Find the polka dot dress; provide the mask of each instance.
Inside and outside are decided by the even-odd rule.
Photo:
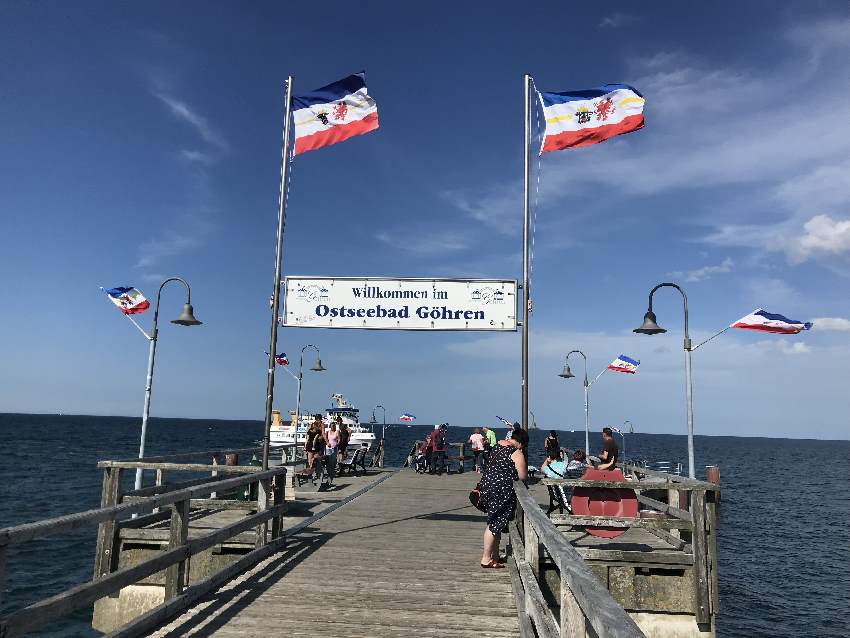
[[[480,489],[487,502],[487,515],[488,527],[493,534],[499,534],[506,530],[509,522],[513,517],[516,504],[516,498],[513,488],[513,483],[515,476],[515,466],[513,461],[510,457],[516,448],[497,445],[487,460],[485,473],[481,483]]]

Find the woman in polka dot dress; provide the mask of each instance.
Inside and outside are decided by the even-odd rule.
[[[509,522],[513,518],[516,502],[516,498],[513,488],[514,479],[525,480],[527,476],[527,462],[522,450],[527,444],[527,434],[523,429],[514,432],[511,438],[500,441],[488,457],[480,488],[481,494],[487,504],[487,527],[484,532],[483,553],[481,561],[481,568],[505,568],[499,560],[499,545],[502,532],[506,530]]]

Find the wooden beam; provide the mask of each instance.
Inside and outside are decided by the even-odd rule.
[[[694,525],[688,521],[677,519],[648,519],[620,517],[562,515],[553,514],[550,519],[556,525],[588,526],[595,527],[666,529],[691,529]]]
[[[525,591],[525,603],[526,611],[532,622],[539,638],[557,638],[559,633],[551,612],[541,592],[536,576],[533,572],[531,567],[524,559],[516,560],[517,569]]]
[[[169,549],[173,550],[186,545],[188,538],[190,504],[189,499],[173,504],[170,523],[169,538]],[[165,576],[165,598],[170,599],[179,594],[184,589],[187,569],[186,560],[181,560],[167,568]]]
[[[584,560],[594,560],[608,562],[655,564],[688,565],[694,564],[694,558],[693,554],[669,550],[670,551],[656,550],[644,552],[636,551],[610,550],[579,546],[574,549]]]
[[[93,577],[96,579],[110,573],[115,563],[114,551],[115,547],[115,534],[116,530],[115,519],[102,521],[98,527],[95,557],[94,573]],[[116,468],[104,469],[103,476],[101,500],[101,508],[108,508],[113,507],[119,503],[120,499],[121,482],[123,470]]]
[[[586,634],[586,622],[585,617],[575,597],[569,588],[567,580],[562,576],[560,580],[560,638],[585,638]]]
[[[637,494],[637,501],[654,508],[659,511],[670,515],[682,520],[693,522],[693,518],[690,512],[646,496],[642,494]]]
[[[514,481],[514,488],[524,517],[530,521],[544,547],[559,569],[561,576],[574,596],[586,618],[597,635],[613,638],[645,638],[644,634],[624,609],[615,600],[590,569],[576,550],[541,510],[539,506],[522,482]]]
[[[705,524],[705,492],[701,491],[692,493],[691,507],[694,520],[694,526],[692,543],[694,551],[694,570],[696,598],[695,610],[697,624],[705,624],[710,623],[711,613],[710,609],[709,576],[706,563],[707,555]]]

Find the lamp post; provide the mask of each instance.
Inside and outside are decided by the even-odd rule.
[[[692,373],[691,360],[692,347],[688,329],[688,305],[686,292],[676,283],[661,283],[654,287],[649,294],[648,309],[645,315],[643,323],[639,328],[632,330],[636,333],[651,335],[665,333],[666,329],[660,327],[657,323],[656,316],[652,309],[653,294],[661,287],[671,287],[677,289],[683,297],[684,317],[684,337],[683,346],[685,354],[686,396],[688,436],[688,450],[689,478],[695,478],[694,450],[693,439]]]
[[[171,323],[186,326],[201,325],[202,322],[194,318],[189,284],[183,279],[179,277],[171,277],[164,280],[158,289],[151,334],[147,335],[149,342],[149,353],[141,431],[139,455],[140,459],[144,457],[147,425],[149,415],[156,347],[158,336],[158,317],[161,293],[164,286],[173,281],[180,281],[186,289],[186,298],[181,315],[176,319],[172,320]],[[135,490],[141,489],[143,472],[142,468],[137,468],[135,480]]]
[[[625,434],[626,434],[625,427],[628,422],[629,426],[629,434],[633,433],[633,428],[630,420],[625,420],[623,424],[623,428],[620,432],[622,438],[623,446],[623,460],[624,466],[627,461],[626,451]]]
[[[297,444],[297,433],[300,420],[300,407],[301,393],[303,374],[303,363],[304,351],[308,348],[316,349],[317,358],[315,363],[311,370],[315,372],[321,372],[326,370],[321,361],[319,348],[312,344],[306,344],[301,350],[297,380],[296,418],[295,419],[295,431],[293,439]]]
[[[384,467],[383,457],[384,459],[385,445],[386,415],[386,409],[380,403],[373,408],[370,422],[373,426],[377,424],[375,414],[375,410],[379,408],[383,411],[382,416],[382,434],[380,448],[380,467]]]
[[[574,378],[574,376],[571,372],[568,364],[569,356],[574,353],[580,354],[584,360],[584,404],[585,426],[585,451],[586,455],[590,455],[589,446],[589,403],[588,396],[589,386],[587,374],[587,357],[581,350],[572,350],[566,355],[565,364],[563,369],[559,376],[565,379]]]

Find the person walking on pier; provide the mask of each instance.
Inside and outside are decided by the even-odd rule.
[[[487,505],[487,524],[483,538],[483,553],[480,563],[482,568],[505,568],[499,558],[499,545],[502,532],[506,530],[509,522],[513,518],[516,505],[516,495],[513,488],[513,481],[527,479],[527,464],[523,449],[527,447],[528,437],[524,429],[513,432],[511,438],[499,441],[490,455],[480,486],[480,492]]]
[[[314,450],[316,438],[322,436],[322,426],[321,417],[317,416],[306,433],[305,440],[305,450],[307,459],[306,468],[312,468],[315,454]]]
[[[340,436],[340,439],[338,449],[338,462],[342,463],[344,460],[350,438],[351,432],[348,428],[342,421],[341,417],[337,416],[337,424]]]
[[[480,458],[484,450],[484,436],[482,436],[480,428],[475,428],[473,434],[469,436],[469,441],[472,451],[475,471],[480,473],[481,469]]]

